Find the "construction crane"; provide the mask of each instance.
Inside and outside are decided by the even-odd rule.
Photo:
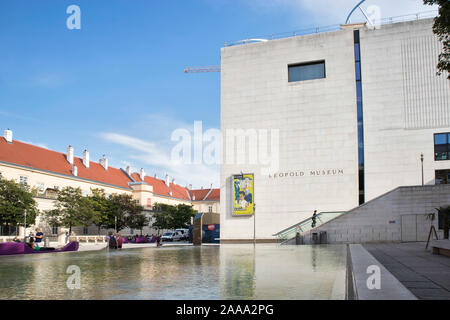
[[[219,66],[204,66],[202,67],[186,67],[184,71],[184,73],[196,73],[213,72],[220,72],[221,70]]]

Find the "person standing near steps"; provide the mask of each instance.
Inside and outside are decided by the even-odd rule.
[[[316,220],[317,210],[314,210],[314,211],[313,215],[311,219],[312,219],[312,222],[311,227],[314,228],[315,228],[316,224]]]

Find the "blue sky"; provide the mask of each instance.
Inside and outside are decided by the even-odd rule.
[[[130,166],[137,171],[143,166],[150,175],[157,173],[160,178],[167,172],[181,184],[191,183],[195,186],[219,185],[219,166],[176,166],[166,162],[175,143],[170,140],[171,132],[178,128],[191,129],[195,120],[203,121],[203,129],[220,127],[220,73],[186,74],[182,71],[187,66],[220,65],[220,49],[226,41],[243,39],[251,37],[312,27],[342,23],[357,0],[162,0],[2,0],[0,6],[0,129],[12,128],[15,139],[64,152],[69,144],[75,147],[75,155],[80,156],[85,148],[89,149],[92,161],[97,161],[105,153],[113,167]],[[432,10],[415,0],[369,1],[363,6],[380,5],[382,17],[387,17]],[[70,30],[66,28],[67,8],[72,3],[81,8],[81,30]]]

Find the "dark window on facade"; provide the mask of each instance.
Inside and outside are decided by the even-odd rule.
[[[83,229],[83,235],[87,235],[88,233],[88,229],[89,228],[85,227]]]
[[[434,135],[434,145],[435,157],[435,161],[448,160],[449,160],[450,152],[450,133],[440,133]]]
[[[326,77],[325,66],[325,61],[319,61],[315,62],[305,63],[300,64],[288,65],[288,81],[293,82],[311,80],[324,78]]]
[[[52,226],[52,233],[53,235],[57,235],[58,233],[58,227],[56,226]]]
[[[450,170],[436,170],[435,173],[435,183],[436,185],[443,184],[449,184],[450,174]]]
[[[356,94],[357,110],[357,117],[358,139],[358,149],[359,183],[359,205],[363,204],[365,201],[365,185],[364,176],[365,172],[364,159],[364,137],[363,114],[363,100],[362,83],[361,66],[360,37],[359,30],[354,30],[354,43],[355,65]]]

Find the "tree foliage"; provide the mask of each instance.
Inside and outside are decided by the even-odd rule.
[[[160,229],[168,229],[187,228],[191,223],[191,219],[195,214],[196,212],[191,205],[181,204],[174,206],[166,204],[160,204],[156,203],[154,207],[155,212],[153,216],[155,218],[155,222],[153,223],[153,227]]]
[[[87,227],[92,221],[93,215],[93,211],[87,198],[82,196],[82,191],[80,188],[66,187],[61,190],[58,193],[55,209],[44,212],[48,222],[48,224],[56,226],[62,226],[68,228],[70,233],[73,226],[83,226]]]
[[[436,34],[443,45],[443,49],[441,54],[439,56],[439,61],[437,67],[439,76],[445,71],[449,72],[448,79],[450,80],[450,0],[424,0],[424,4],[433,5],[439,5],[439,15],[435,19],[433,28],[433,32]]]
[[[136,220],[136,216],[142,215],[143,207],[139,205],[133,200],[131,195],[125,194],[113,194],[108,198],[107,213],[108,218],[106,221],[106,228],[113,228],[117,227],[118,231],[130,226],[130,222],[132,225]]]
[[[27,210],[27,219],[26,224],[31,225],[35,223],[35,219],[39,212],[37,208],[37,205],[32,195],[24,185],[19,184],[12,180],[0,179],[0,225],[15,226],[24,224],[24,220],[25,210]]]
[[[102,228],[107,228],[110,218],[108,214],[109,205],[109,201],[103,189],[91,189],[91,194],[87,197],[90,207],[92,211],[92,223],[97,226],[99,234],[101,229]]]

